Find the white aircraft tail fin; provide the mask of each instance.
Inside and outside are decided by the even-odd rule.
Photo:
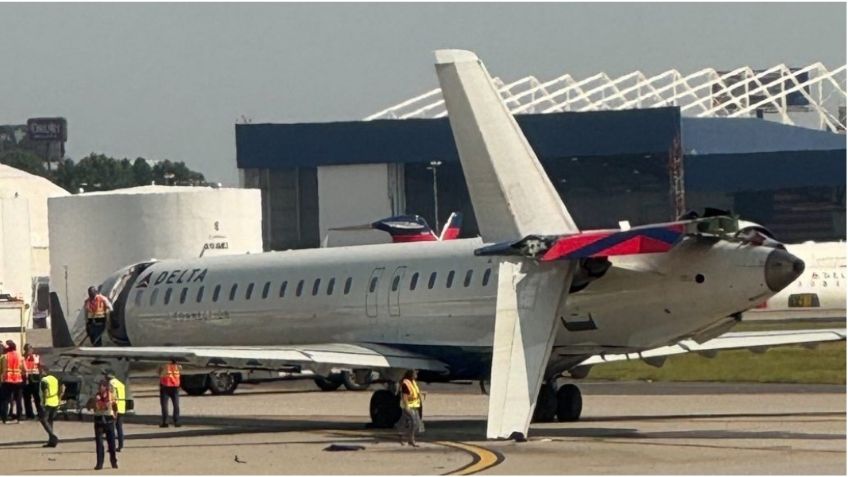
[[[485,242],[507,242],[530,236],[556,236],[580,232],[516,122],[504,105],[487,71],[474,53],[458,50],[441,50],[436,52],[436,69],[481,235]],[[552,348],[558,317],[563,309],[575,268],[572,260],[542,264],[526,257],[499,257],[499,270],[487,431],[487,438],[522,438],[526,436]]]
[[[473,52],[459,50],[438,50],[436,54],[436,70],[449,114],[450,122],[482,238],[488,243],[512,240],[532,234],[547,235],[574,233],[578,230],[569,213],[516,122],[505,106],[485,67]]]

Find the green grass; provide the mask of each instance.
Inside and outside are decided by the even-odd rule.
[[[593,368],[588,377],[592,379],[621,380],[695,381],[829,384],[846,384],[846,346],[844,341],[823,343],[813,350],[799,346],[789,346],[775,347],[762,354],[753,353],[747,350],[720,351],[715,358],[710,359],[694,354],[679,355],[668,358],[663,367],[655,368],[641,361],[621,362],[598,365]],[[845,322],[833,323],[801,323],[793,322],[777,324],[752,322],[739,324],[733,331],[754,331],[776,329],[844,328]]]

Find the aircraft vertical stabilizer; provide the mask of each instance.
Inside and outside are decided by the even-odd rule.
[[[436,54],[436,69],[449,113],[449,118],[482,237],[487,243],[512,240],[532,234],[552,235],[578,232],[577,228],[565,206],[516,122],[505,106],[487,71],[474,53],[461,50],[438,50]]]

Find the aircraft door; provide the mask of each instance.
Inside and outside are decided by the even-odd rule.
[[[367,284],[366,305],[366,313],[368,317],[376,318],[378,314],[379,293],[380,287],[380,279],[385,269],[384,267],[374,268]]]
[[[399,302],[400,292],[401,291],[403,278],[407,267],[401,266],[396,268],[392,276],[389,286],[388,307],[390,316],[400,316],[400,306]]]

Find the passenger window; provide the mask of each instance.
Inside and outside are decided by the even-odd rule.
[[[463,283],[464,287],[469,287],[471,283],[473,274],[473,270],[469,270],[467,272]]]
[[[392,291],[397,291],[397,289],[398,289],[401,277],[398,275],[399,276],[395,276],[392,283]]]
[[[327,291],[327,295],[332,295],[334,289],[335,279],[336,278],[331,278],[328,283]]]
[[[266,299],[268,296],[270,290],[271,282],[269,281],[264,285],[262,293],[262,299]]]
[[[491,274],[491,268],[487,268],[483,275],[482,284],[483,288],[487,286],[490,280]]]
[[[283,281],[285,282],[282,282],[279,293],[279,297],[281,298],[285,297],[286,290],[287,286],[287,281]]]
[[[150,298],[150,306],[154,306],[156,302],[159,292],[159,288],[154,288]]]
[[[170,299],[172,294],[172,288],[168,287],[166,290],[164,298],[164,305],[168,305],[170,303]]]
[[[297,286],[296,291],[296,296],[299,297],[301,296],[303,289],[304,284],[304,280],[300,280]]]
[[[250,283],[247,288],[246,291],[245,295],[245,299],[248,300],[251,298],[254,287],[254,283]]]
[[[216,286],[213,291],[213,302],[217,302],[220,294],[221,286],[222,285],[216,285]]]
[[[369,290],[372,294],[376,289],[376,288],[378,281],[378,277],[374,276],[376,277],[372,277],[371,282],[369,288]]]
[[[136,294],[136,296],[135,303],[136,307],[140,307],[141,305],[143,295],[143,291],[145,290],[138,290]]]
[[[238,286],[238,284],[233,284],[230,291],[229,298],[230,301],[233,301],[235,298]]]
[[[319,290],[321,279],[319,278],[315,280],[313,285],[312,294],[314,296],[316,296]]]
[[[437,272],[432,272],[429,279],[428,284],[428,289],[432,289],[435,285],[436,280],[437,276]]]
[[[455,273],[453,270],[448,273],[448,274],[446,282],[446,286],[447,288],[451,288],[452,286]]]
[[[413,291],[417,287],[418,277],[419,279],[419,274],[420,273],[416,272],[412,275],[410,282],[410,290]]]
[[[197,303],[201,303],[203,298],[204,290],[205,287],[204,286],[200,286],[197,293],[196,300]]]
[[[344,292],[345,295],[349,294],[351,288],[352,282],[352,278],[350,277],[348,277],[345,283]]]
[[[185,287],[181,290],[180,297],[180,304],[184,304],[187,296],[188,290],[188,289],[189,288]]]

